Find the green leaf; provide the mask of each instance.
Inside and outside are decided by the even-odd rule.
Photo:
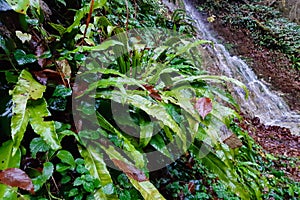
[[[72,95],[72,91],[71,88],[67,88],[63,85],[57,85],[54,91],[52,96],[55,97],[65,97],[70,96]]]
[[[36,60],[37,62],[37,59],[35,55],[31,54],[26,54],[25,51],[21,50],[22,49],[17,49],[14,53],[14,57],[19,65],[23,65],[35,62]]]
[[[129,177],[128,177],[130,181],[133,185],[141,194],[145,200],[154,200],[152,199],[159,200],[164,200],[165,198],[160,193],[157,189],[150,181],[146,181],[140,182]]]
[[[21,151],[18,149],[16,153],[13,156],[13,146],[14,144],[12,140],[9,140],[2,144],[2,145],[0,148],[0,170],[3,170],[9,168],[17,168],[20,166],[21,156]],[[2,184],[0,184],[0,199],[6,200],[17,199],[17,188],[12,188],[6,185]]]
[[[100,148],[89,146],[88,145],[87,149],[79,148],[81,156],[84,158],[86,167],[89,171],[92,176],[100,180],[101,185],[103,186],[114,183],[113,182],[109,172],[103,159],[103,155]],[[98,190],[94,192],[94,195],[95,199],[104,199],[102,200],[109,199],[117,199],[117,197],[118,196],[105,194],[103,190],[102,189],[98,189]]]
[[[7,82],[10,83],[16,84],[18,80],[18,78],[14,73],[9,71],[5,71],[5,77]]]
[[[51,149],[56,150],[60,149],[61,148],[60,143],[58,139],[58,137],[56,133],[55,125],[54,121],[46,121],[45,122],[44,117],[50,116],[50,112],[48,111],[46,102],[44,98],[40,99],[40,100],[33,102],[29,105],[28,104],[27,110],[30,115],[30,124],[34,131],[36,133],[42,137],[45,142],[49,145],[50,145]]]
[[[104,193],[110,195],[114,193],[114,185],[112,183],[108,183],[110,184],[105,185],[102,189]]]
[[[12,99],[14,104],[13,109],[13,115],[11,121],[11,127],[12,137],[14,142],[15,150],[18,149],[19,145],[23,138],[27,125],[28,124],[30,115],[27,108],[27,103],[29,99],[31,99],[35,100],[41,98],[43,95],[44,90],[45,92],[46,87],[42,85],[35,80],[33,78],[29,72],[25,70],[23,70],[20,75],[17,83],[15,87],[11,92],[10,90],[10,95],[12,95]]]
[[[150,143],[152,146],[163,154],[170,158],[172,158],[172,157],[166,146],[166,145],[162,137],[158,134],[156,134],[153,138],[152,136]]]
[[[90,5],[88,5],[84,7],[77,11],[75,15],[73,24],[69,26],[66,30],[66,32],[70,32],[75,28],[81,25],[81,23],[80,23],[82,18],[86,16],[85,15],[89,13],[90,9]],[[95,0],[93,8],[94,9],[102,8],[105,5],[106,1],[107,0]]]
[[[118,136],[118,140],[122,140],[123,142],[123,148],[129,157],[136,161],[136,165],[141,168],[145,166],[145,161],[142,153],[138,151],[128,138],[127,138],[111,124],[98,112],[96,112],[97,118],[101,126],[102,127],[107,130],[110,131]]]
[[[28,8],[30,5],[30,0],[6,0],[8,4],[12,7],[13,10],[17,12],[22,14],[26,14],[26,12]]]
[[[159,192],[151,182],[147,180],[148,181],[144,181],[140,182],[132,178],[125,173],[133,185],[142,195],[146,200],[159,199],[165,199]],[[95,146],[98,145],[105,151],[112,161],[112,159],[114,159],[123,162],[121,163],[125,163],[129,166],[133,166],[131,163],[116,150],[112,146],[106,147],[105,147],[100,144],[95,144]]]
[[[152,122],[148,123],[145,122],[140,124],[140,146],[142,147],[146,147],[151,140],[153,134],[153,130],[154,124]]]
[[[186,78],[181,78],[175,82],[174,81],[174,85],[186,84],[184,83],[188,82],[192,82],[198,80],[210,81],[219,82],[225,81],[230,82],[234,84],[235,84],[243,89],[245,93],[245,98],[248,98],[249,94],[249,91],[245,85],[241,82],[235,79],[224,76],[220,76],[206,75],[201,75],[197,76],[190,76]]]
[[[65,6],[66,6],[66,4],[65,0],[57,0],[57,1]]]
[[[37,177],[32,179],[32,183],[33,181],[35,191],[38,191],[46,182],[53,174],[54,170],[54,165],[50,162],[45,162],[43,165],[43,171],[41,175]]]
[[[66,30],[67,29],[60,24],[57,24],[50,22],[49,21],[49,25],[53,27],[54,29],[58,31],[60,35],[63,35]]]
[[[47,152],[50,148],[50,147],[43,139],[39,137],[40,138],[34,138],[30,143],[30,150],[32,154],[32,157],[35,158],[36,158],[36,154],[39,152]]]
[[[67,164],[71,166],[72,168],[72,170],[74,170],[76,166],[75,160],[74,159],[72,155],[69,151],[64,150],[60,150],[57,154],[57,156],[62,162]]]
[[[212,150],[207,147],[207,145],[203,143],[200,148],[198,144],[196,145],[192,144],[190,149],[195,155],[197,157],[202,160],[204,165],[209,169],[213,171],[223,183],[233,191],[240,197],[243,199],[251,199],[250,197],[249,190],[242,184],[238,182],[239,175],[236,172],[234,168],[232,168],[224,163],[220,158],[210,151]]]
[[[184,133],[184,130],[182,130],[165,109],[163,105],[159,103],[152,101],[151,101],[140,95],[132,94],[125,94],[115,90],[110,93],[111,94],[106,94],[102,92],[97,93],[96,97],[105,98],[106,98],[110,99],[119,103],[124,103],[123,101],[125,98],[126,103],[130,105],[132,105],[143,110],[148,114],[154,117],[170,128],[182,142],[182,147],[183,151],[187,151],[186,136]]]

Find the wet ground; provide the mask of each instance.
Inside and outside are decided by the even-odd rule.
[[[232,54],[237,55],[244,59],[247,63],[255,72],[259,78],[264,80],[269,86],[284,98],[292,110],[300,111],[300,71],[291,69],[289,59],[282,53],[275,51],[268,50],[267,48],[257,45],[250,36],[249,30],[237,29],[228,25],[223,25],[217,20],[210,24],[211,29],[218,35],[217,37],[226,45]],[[246,117],[241,123],[241,126],[248,131],[251,136],[267,151],[271,154],[281,156],[282,158],[276,161],[277,168],[285,171],[285,174],[297,181],[300,181],[300,160],[300,136],[296,136],[291,134],[289,129],[276,126],[267,126],[261,123],[258,118],[250,119]],[[292,158],[298,158],[293,168],[289,165],[290,161],[284,158]]]

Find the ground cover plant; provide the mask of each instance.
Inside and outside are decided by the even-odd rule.
[[[299,34],[300,28],[298,24],[290,21],[283,16],[281,12],[265,4],[265,1],[258,0],[249,2],[241,1],[199,1],[199,9],[211,10],[210,12],[219,18],[223,23],[227,23],[237,27],[246,28],[257,43],[270,49],[281,51],[289,57],[291,64],[293,68],[299,69],[299,47],[300,36]],[[222,10],[222,14],[218,14],[218,10]]]
[[[229,81],[248,91],[243,84],[227,77],[210,75],[202,69],[202,58],[199,49],[212,44],[208,41],[193,38],[193,27],[182,9],[170,16],[159,1],[108,1],[104,0],[80,1],[6,1],[5,6],[13,9],[2,10],[1,22],[5,27],[1,32],[1,93],[4,97],[1,101],[1,115],[0,194],[0,199],[181,199],[207,199],[215,197],[227,199],[295,198],[299,197],[299,185],[284,177],[282,172],[267,167],[273,156],[263,153],[246,132],[241,130],[235,120],[242,119],[237,112],[240,108],[227,91],[212,82],[222,85]],[[228,137],[220,137],[219,132]],[[153,160],[151,152],[155,152]],[[17,18],[7,17],[13,15]]]

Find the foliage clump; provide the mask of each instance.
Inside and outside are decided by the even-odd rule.
[[[183,10],[175,11],[172,17],[168,16],[160,2],[144,0],[138,1],[100,0],[84,1],[59,1],[32,1],[28,4],[23,3],[24,9],[15,8],[14,14],[20,17],[17,26],[11,27],[1,18],[7,29],[5,35],[0,37],[1,56],[5,67],[0,80],[7,86],[0,89],[7,96],[2,116],[10,123],[0,125],[6,127],[1,140],[0,170],[11,168],[20,168],[31,178],[33,188],[21,190],[25,181],[19,180],[19,185],[8,181],[0,185],[0,198],[13,199],[20,197],[25,199],[166,199],[170,193],[173,198],[184,197],[188,199],[217,197],[222,198],[260,199],[268,195],[274,187],[265,176],[270,172],[255,163],[261,158],[253,148],[253,140],[233,122],[240,117],[236,111],[220,103],[220,99],[238,111],[238,106],[229,93],[211,83],[231,82],[247,90],[243,84],[228,77],[208,75],[202,68],[201,56],[197,52],[206,45],[212,45],[209,41],[192,39],[193,28]],[[166,166],[172,179],[155,176],[151,169],[160,163],[155,160],[175,162]],[[177,158],[184,153],[184,164],[190,164],[188,173],[181,172],[183,163]],[[288,187],[288,197],[297,198],[297,188]],[[179,181],[170,181],[174,178],[197,179],[183,184]],[[142,28],[146,43],[137,33],[133,28]],[[158,152],[158,156],[151,160],[146,154],[153,151]],[[220,132],[231,136],[227,138],[218,137]],[[171,33],[189,33],[181,37]],[[52,11],[59,15],[51,15]],[[11,4],[15,1],[6,1]],[[231,139],[236,142],[227,142]],[[66,13],[66,17],[60,13]],[[212,191],[212,195],[206,193]]]

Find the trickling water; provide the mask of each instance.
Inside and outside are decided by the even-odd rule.
[[[248,114],[252,117],[259,117],[262,122],[267,125],[275,125],[289,128],[293,134],[300,135],[300,114],[290,110],[289,106],[285,102],[279,95],[269,89],[262,81],[258,79],[254,72],[247,65],[243,60],[235,56],[231,56],[224,46],[218,43],[217,39],[213,35],[208,29],[206,25],[203,23],[201,14],[190,1],[184,0],[185,8],[188,15],[195,21],[195,25],[202,39],[211,40],[214,44],[214,48],[208,49],[210,55],[213,56],[212,60],[217,67],[221,74],[237,79],[242,82],[248,87],[250,94],[249,100],[245,100],[243,91],[239,88],[234,88],[234,95],[240,105],[243,112]]]

